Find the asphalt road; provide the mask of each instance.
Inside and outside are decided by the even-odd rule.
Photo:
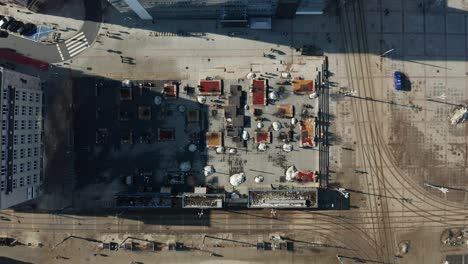
[[[101,2],[93,0],[83,0],[85,8],[85,18],[86,20],[81,28],[74,37],[69,40],[56,44],[46,44],[35,42],[31,40],[11,34],[0,42],[0,48],[7,48],[16,50],[19,53],[35,59],[50,63],[56,63],[68,60],[77,55],[92,45],[99,31],[101,20]]]

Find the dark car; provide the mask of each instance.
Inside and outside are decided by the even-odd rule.
[[[13,25],[10,30],[12,32],[16,32],[20,27],[24,25],[24,23],[20,21],[16,21]]]
[[[20,20],[18,24],[17,22],[17,25],[14,31],[14,32],[19,33],[24,29],[24,25],[26,25],[22,22]]]
[[[19,21],[17,21],[13,19],[9,24],[6,29],[11,32],[12,31],[16,28],[16,24],[17,25]]]
[[[32,35],[36,33],[37,32],[37,28],[36,25],[35,25],[31,23],[26,23],[24,27],[24,30],[21,32],[19,32],[21,35],[26,36]]]
[[[8,35],[8,32],[4,31],[0,31],[0,38],[4,38],[8,37],[9,33]]]
[[[401,72],[397,71],[395,71],[394,74],[394,86],[396,90],[402,90],[402,76]]]

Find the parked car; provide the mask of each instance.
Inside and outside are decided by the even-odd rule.
[[[11,32],[16,26],[18,21],[17,21],[14,19],[10,20],[10,21],[7,27],[6,28],[7,30]]]
[[[12,19],[8,17],[4,17],[0,22],[0,28],[2,29],[6,29],[7,26],[11,23]]]
[[[37,32],[37,28],[36,25],[35,25],[31,23],[26,23],[24,27],[24,30],[22,32],[18,32],[22,35],[25,36],[29,36],[35,34]]]
[[[13,31],[14,32],[19,33],[18,31],[24,27],[24,23],[20,21],[19,20],[15,27]]]
[[[397,71],[395,71],[394,74],[394,86],[396,90],[402,90],[402,76],[401,72]]]
[[[1,32],[0,30],[0,38],[4,38],[8,37],[9,33],[8,35],[8,32],[2,30]]]
[[[13,22],[11,28],[8,30],[11,32],[16,32],[17,29],[23,25],[24,25],[24,23],[20,21],[16,20],[18,21]]]
[[[22,31],[24,31],[25,25],[22,21],[19,26],[15,31],[16,33],[21,34]]]

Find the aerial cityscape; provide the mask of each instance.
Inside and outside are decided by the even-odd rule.
[[[468,264],[468,65],[468,1],[457,0],[0,0],[0,98],[1,105],[0,264],[56,264],[243,263],[295,263],[340,264],[363,263],[400,264]]]

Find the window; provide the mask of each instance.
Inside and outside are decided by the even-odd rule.
[[[2,192],[5,188],[5,181],[2,180],[0,184],[0,189]]]
[[[14,145],[18,144],[18,136],[16,135],[13,136]]]
[[[22,91],[22,101],[27,101],[27,92],[26,91]]]
[[[21,120],[21,128],[23,131],[26,127],[26,120]]]
[[[21,115],[26,115],[26,106],[21,106]]]
[[[24,185],[24,177],[21,177],[19,181],[20,188],[21,187],[25,186]]]
[[[38,156],[38,148],[36,147],[34,147],[34,152],[33,156]]]
[[[14,120],[14,130],[17,130],[18,128],[18,120]]]
[[[8,98],[8,90],[6,89],[4,89],[2,94],[3,96],[2,95],[3,99],[3,100],[7,100]]]
[[[37,174],[34,174],[33,177],[33,182],[36,183],[37,183]]]
[[[25,142],[25,135],[20,135],[20,144],[24,144]]]
[[[2,113],[4,114],[8,114],[8,106],[7,105],[3,105],[2,108]]]
[[[38,143],[38,136],[40,135],[36,134],[34,136],[34,143]]]
[[[2,129],[5,130],[7,129],[7,120],[3,120],[2,123]]]
[[[40,96],[41,98],[40,93],[36,93],[36,102],[39,103],[40,101]]]
[[[39,116],[41,115],[41,112],[40,107],[35,107],[35,110],[36,114],[34,115]]]
[[[29,100],[30,102],[34,102],[34,93],[31,92],[29,96]]]
[[[1,154],[1,159],[4,160],[6,159],[6,151],[3,151],[2,149]]]
[[[28,112],[29,116],[33,116],[33,107],[31,106],[29,107],[28,108]]]
[[[31,148],[28,148],[27,151],[27,156],[28,158],[31,157]]]
[[[15,105],[14,114],[15,115],[19,115],[19,105]]]
[[[2,141],[1,139],[2,145],[4,145],[6,144],[6,136],[4,135],[2,135]]]
[[[19,91],[17,90],[15,90],[15,100],[18,101],[19,99]]]
[[[16,189],[16,183],[17,183],[16,179],[13,179],[13,183],[12,181],[13,185],[13,188]]]
[[[26,184],[29,185],[31,184],[31,175],[28,175],[26,179]]]
[[[27,162],[26,171],[30,171],[31,169],[31,162],[29,161]]]
[[[35,124],[34,130],[35,129],[39,129],[39,127],[40,121],[36,121]]]
[[[37,168],[38,163],[37,160],[34,160],[33,163],[33,170],[36,170]]]
[[[24,156],[25,152],[24,150],[26,149],[20,149],[20,158],[24,158],[25,154]]]
[[[24,171],[24,163],[20,163],[19,170],[20,173],[23,173]]]
[[[13,166],[13,174],[16,174],[17,172],[17,166],[15,163]]]
[[[28,129],[32,129],[33,125],[33,120],[29,120],[28,123]]]
[[[13,159],[17,159],[17,150],[15,150],[17,149],[13,150]]]
[[[27,136],[27,143],[30,144],[32,143],[32,136],[33,135],[29,134]]]

